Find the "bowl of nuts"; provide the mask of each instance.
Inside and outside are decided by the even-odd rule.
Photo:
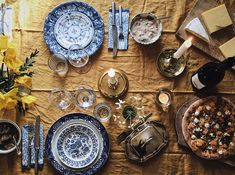
[[[17,144],[18,147],[21,141],[21,131],[18,125],[14,122],[10,120],[4,119],[0,119],[0,154],[7,154],[13,152],[15,149],[16,151],[16,145]],[[16,142],[16,144],[15,145],[15,140]]]
[[[132,20],[130,24],[130,33],[133,39],[138,43],[145,45],[153,44],[155,42],[160,38],[163,29],[161,21],[158,17],[153,14],[149,13],[143,13],[136,15]]]

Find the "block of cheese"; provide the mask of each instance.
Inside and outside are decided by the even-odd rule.
[[[186,25],[185,30],[199,38],[205,41],[205,42],[209,42],[209,37],[199,18],[195,18],[192,20]]]
[[[234,37],[228,41],[219,47],[219,48],[223,54],[226,58],[235,56],[235,37]]]
[[[212,9],[206,11],[201,14],[201,16],[205,25],[207,29],[210,34],[226,27],[232,24],[232,21],[227,9],[225,5],[226,4],[222,4],[222,5],[216,7]]]

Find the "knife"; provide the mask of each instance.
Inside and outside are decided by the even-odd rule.
[[[114,59],[117,55],[117,48],[118,44],[117,41],[118,43],[117,33],[116,18],[115,12],[116,12],[115,2],[112,2],[112,26],[113,42],[113,57]]]
[[[35,129],[35,146],[34,144],[35,152],[35,165],[34,169],[35,175],[39,174],[38,173],[38,161],[39,153],[40,139],[40,135],[39,137],[40,133],[40,118],[39,114],[36,118]]]

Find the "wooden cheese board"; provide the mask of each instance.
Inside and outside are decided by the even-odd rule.
[[[223,55],[218,47],[226,42],[235,36],[235,26],[233,25],[220,30],[214,33],[209,36],[210,42],[208,43],[200,39],[186,31],[185,30],[186,25],[193,19],[197,17],[199,17],[200,21],[202,21],[201,18],[201,13],[208,10],[220,5],[219,1],[213,0],[198,0],[178,30],[176,34],[178,37],[184,40],[188,39],[189,37],[193,37],[193,42],[192,42],[195,47],[201,50],[207,54],[220,61],[224,60],[225,59]],[[235,8],[233,8],[228,5],[226,5],[232,20],[234,24],[235,22]],[[204,28],[206,29],[205,25]]]
[[[177,135],[177,140],[179,145],[182,146],[187,149],[190,149],[186,142],[185,141],[182,130],[182,120],[185,112],[192,103],[199,99],[200,98],[196,97],[184,103],[179,109],[176,114],[175,119],[175,128]],[[226,159],[218,160],[219,161],[225,164],[229,165],[233,167],[235,167],[235,156],[232,156]],[[208,161],[210,161],[209,159]]]

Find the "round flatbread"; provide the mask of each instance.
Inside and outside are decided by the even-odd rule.
[[[235,154],[235,106],[229,99],[222,97],[217,97],[213,96],[202,99],[200,99],[191,104],[184,114],[182,122],[182,129],[185,140],[190,148],[199,156],[203,158],[210,159],[219,159],[226,158],[230,156]]]

